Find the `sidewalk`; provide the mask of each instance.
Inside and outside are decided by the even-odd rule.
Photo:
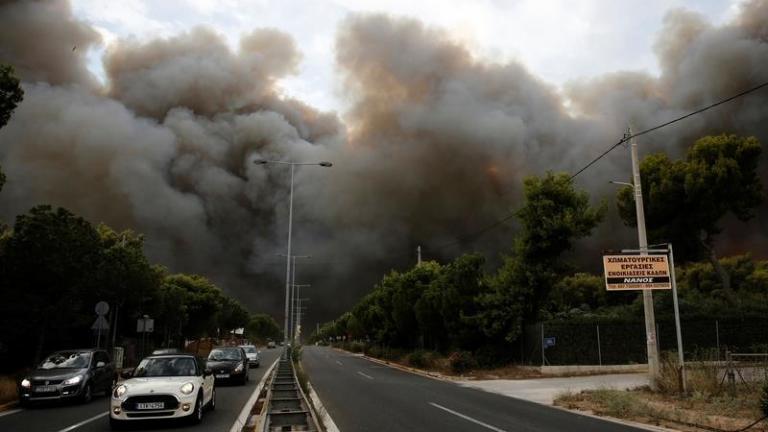
[[[518,380],[484,380],[458,381],[457,384],[467,387],[480,389],[485,391],[545,404],[552,405],[556,396],[567,391],[578,393],[583,390],[605,388],[624,390],[649,384],[648,375],[644,373],[633,373],[629,374],[618,374],[570,377],[545,378]]]

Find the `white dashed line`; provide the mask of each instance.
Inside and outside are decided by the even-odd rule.
[[[490,430],[497,432],[507,432],[503,430],[473,418],[447,408],[435,403],[431,402],[430,401],[430,405],[464,419],[484,427]]]
[[[360,371],[357,372],[357,373],[362,376],[371,380],[375,379],[371,376],[364,373]]]
[[[22,411],[22,409],[13,409],[15,410],[3,411],[5,412],[0,412],[0,417],[1,417],[14,414]]]
[[[109,412],[107,411],[80,422],[58,431],[56,432],[68,432],[73,430],[93,421],[105,416],[109,415]]]

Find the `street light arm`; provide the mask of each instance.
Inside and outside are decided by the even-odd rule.
[[[253,161],[253,163],[259,165],[274,164],[278,164],[296,166],[306,166],[313,165],[325,167],[330,167],[334,165],[330,162],[325,161],[308,163],[300,162],[293,162],[261,159],[257,159]]]
[[[634,187],[634,185],[630,183],[626,182],[614,181],[609,181],[609,183],[617,185],[628,186],[630,187]]]

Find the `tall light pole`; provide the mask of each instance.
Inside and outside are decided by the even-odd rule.
[[[289,205],[288,234],[286,262],[286,279],[284,331],[284,344],[287,348],[288,340],[288,331],[290,298],[291,272],[291,259],[292,223],[293,201],[294,179],[295,166],[312,166],[331,167],[333,163],[324,161],[316,163],[306,163],[270,160],[258,159],[253,162],[258,165],[275,164],[287,165],[291,166]]]
[[[295,298],[296,298],[295,294],[296,268],[296,259],[308,259],[313,257],[310,255],[294,255],[290,257],[292,262],[291,279],[291,289],[289,299],[289,303],[291,304],[289,312],[290,318],[288,328],[290,334],[293,334],[295,331],[295,311],[294,313]],[[280,254],[275,254],[278,256],[285,257],[288,255]]]
[[[311,287],[311,284],[296,284],[294,283],[293,287],[295,288],[294,307],[294,316],[293,336],[295,338],[296,333],[299,329],[300,323],[301,303],[300,290],[303,287]]]

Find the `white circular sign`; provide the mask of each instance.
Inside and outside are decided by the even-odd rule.
[[[101,301],[96,304],[95,309],[96,314],[100,315],[104,315],[108,313],[109,309],[109,306],[107,302]]]

